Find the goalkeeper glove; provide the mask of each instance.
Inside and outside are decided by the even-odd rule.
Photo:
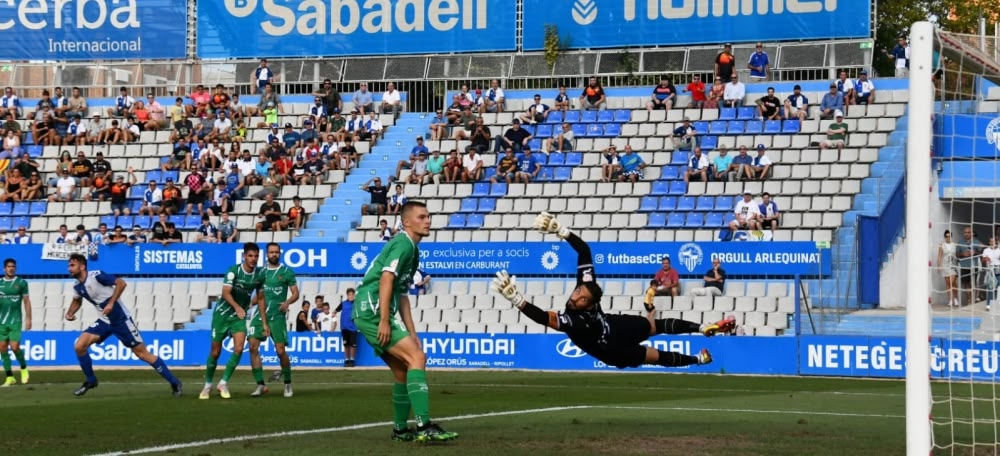
[[[520,308],[525,302],[525,297],[516,289],[516,276],[510,276],[506,270],[501,270],[496,273],[496,276],[493,280],[493,289],[509,301],[516,307]]]
[[[564,226],[551,214],[547,212],[542,212],[535,218],[534,225],[534,229],[546,233],[555,234],[562,239],[566,239],[571,233],[570,229]]]

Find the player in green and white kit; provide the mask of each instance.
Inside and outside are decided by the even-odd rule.
[[[404,204],[401,211],[402,231],[389,241],[369,267],[357,291],[353,319],[359,331],[390,368],[395,378],[393,389],[394,427],[392,439],[400,441],[445,441],[457,438],[458,434],[444,430],[430,419],[428,386],[426,380],[426,357],[418,340],[407,295],[407,289],[419,260],[418,242],[430,233],[430,214],[423,203],[411,201]],[[412,406],[418,427],[415,431],[409,428],[407,423]]]
[[[251,395],[255,397],[267,392],[259,350],[260,343],[269,337],[274,341],[276,354],[279,358],[284,382],[284,397],[292,397],[290,360],[286,351],[288,339],[288,325],[286,315],[289,305],[298,300],[299,292],[294,270],[280,263],[281,253],[280,245],[272,242],[266,245],[267,264],[263,269],[264,282],[263,293],[258,294],[258,310],[251,319],[249,336],[252,373],[258,385]]]
[[[264,280],[263,269],[256,266],[259,256],[259,247],[254,243],[245,243],[243,247],[243,262],[233,266],[228,270],[223,281],[222,296],[215,304],[212,321],[211,348],[206,364],[205,385],[198,399],[209,399],[213,380],[224,339],[231,335],[233,340],[233,351],[227,363],[223,376],[218,385],[218,390],[222,398],[227,399],[231,397],[228,387],[228,381],[240,362],[246,338],[247,328],[246,319],[248,311],[253,302],[255,292],[260,293],[262,289]]]
[[[5,380],[0,387],[8,387],[17,383],[13,374],[8,346],[15,356],[20,366],[21,384],[29,383],[29,374],[25,360],[24,354],[20,347],[22,328],[22,314],[21,307],[23,302],[23,322],[25,330],[31,330],[31,302],[29,296],[29,287],[25,280],[16,276],[16,260],[8,258],[4,260],[4,276],[0,284],[0,356],[6,376]]]

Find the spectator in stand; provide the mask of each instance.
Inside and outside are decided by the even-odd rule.
[[[769,157],[765,155],[767,150],[763,144],[758,144],[757,149],[757,155],[753,161],[753,176],[750,178],[755,178],[762,181],[768,179],[771,175],[772,166],[773,164]]]
[[[530,148],[523,149],[523,154],[518,163],[518,172],[516,176],[518,181],[522,183],[527,184],[536,179],[541,169],[541,165],[537,158],[533,156]]]
[[[738,75],[733,75],[729,84],[726,84],[724,91],[724,107],[737,108],[742,106],[746,93],[745,87],[743,83],[739,81]]]
[[[256,224],[256,231],[258,232],[275,230],[276,226],[276,222],[280,222],[282,215],[282,211],[279,204],[275,202],[273,194],[267,194],[265,197],[265,201],[260,207],[257,216],[259,220]]]
[[[698,133],[689,118],[685,117],[681,125],[674,129],[672,137],[675,149],[688,149],[696,146]]]
[[[872,81],[868,79],[867,71],[860,71],[859,78],[855,83],[854,92],[855,90],[855,103],[859,105],[866,105],[875,103],[875,94],[876,90]]]
[[[192,122],[186,115],[182,114],[179,120],[175,120],[173,124],[173,130],[170,137],[170,142],[175,143],[184,138],[189,143],[196,140],[194,126]]]
[[[0,193],[0,202],[15,202],[21,200],[21,195],[22,187],[26,185],[26,181],[22,175],[20,170],[15,167],[4,172],[3,193]]]
[[[307,184],[320,185],[325,179],[327,168],[323,161],[321,159],[318,154],[313,154],[311,158],[306,161],[305,169],[307,177],[305,180]],[[270,174],[273,180],[276,173],[274,169],[272,169]]]
[[[52,112],[46,104],[42,109],[38,110],[29,117],[34,120],[30,124],[33,138],[37,138],[35,142],[44,145],[49,145],[49,130],[52,122],[51,117]]]
[[[307,115],[302,119],[303,121],[308,120],[314,122],[318,121],[319,118],[328,116],[328,112],[326,107],[323,101],[323,98],[316,96],[314,99],[314,103],[311,107],[310,105]]]
[[[535,124],[544,122],[547,118],[550,111],[550,107],[542,102],[540,94],[535,94],[533,97],[533,104],[529,106],[525,112],[519,115],[519,117],[522,123]]]
[[[713,86],[709,90],[706,97],[706,101],[703,107],[705,109],[719,109],[722,105],[724,101],[725,89],[726,87],[720,77],[716,76]]]
[[[181,192],[179,187],[175,186],[172,177],[165,177],[165,186],[162,192],[161,213],[168,215],[174,215],[179,213],[181,201]]]
[[[556,96],[554,100],[554,109],[559,110],[564,112],[572,108],[571,105],[571,99],[567,93],[567,88],[563,85],[559,85],[559,92]]]
[[[475,125],[473,128],[471,140],[471,146],[475,148],[479,154],[486,153],[490,149],[493,139],[489,127],[486,126],[482,117],[477,117],[475,121]]]
[[[226,112],[228,114],[231,99],[228,93],[226,93],[225,86],[222,84],[217,84],[210,100],[211,112],[217,114],[221,112]]]
[[[82,123],[80,118],[75,116],[71,116],[69,125],[68,125],[66,134],[62,142],[66,145],[76,145],[81,146],[86,144],[88,136],[86,124]],[[16,140],[19,147],[20,141],[18,137],[11,132],[5,140],[3,146],[6,151],[9,140]],[[0,153],[0,157],[1,159],[4,153]]]
[[[496,183],[502,179],[508,184],[510,184],[514,182],[517,176],[518,168],[518,160],[512,148],[508,147],[504,156],[497,162],[496,169],[496,174],[490,178],[491,183]]]
[[[761,215],[760,224],[762,229],[771,229],[772,235],[778,226],[779,226],[780,214],[777,204],[772,200],[769,192],[764,192],[762,195],[762,201],[758,208]]]
[[[752,192],[746,191],[743,200],[737,202],[734,208],[735,219],[729,223],[729,227],[732,233],[738,230],[759,230],[761,215],[759,205],[752,200]]]
[[[440,184],[442,176],[444,172],[445,157],[442,156],[438,150],[435,150],[427,161],[427,168],[428,174],[423,183],[427,183],[432,181],[436,184]]]
[[[126,244],[130,246],[139,243],[147,243],[147,238],[142,229],[139,225],[135,225],[132,230],[132,234],[127,237]]]
[[[129,205],[127,201],[131,187],[136,184],[137,180],[133,168],[129,167],[127,171],[129,177],[129,181],[125,183],[124,176],[119,175],[115,177],[115,181],[109,188],[109,194],[112,212],[114,216],[130,215]]]
[[[714,297],[722,295],[726,277],[726,272],[721,266],[721,260],[716,257],[712,257],[712,269],[706,272],[703,278],[705,284],[700,288],[695,288],[690,291],[691,296],[709,296]]]
[[[691,94],[692,99],[690,108],[700,109],[704,107],[706,100],[706,88],[704,82],[702,82],[699,75],[694,75],[691,82],[686,86],[686,90]]]
[[[454,139],[458,140],[471,139],[471,135],[475,130],[477,116],[473,113],[471,108],[465,108],[455,122],[454,135]]]
[[[179,97],[175,97],[175,103],[168,108],[167,109],[167,114],[172,126],[174,126],[181,120],[186,117],[186,110],[183,104],[183,98]]]
[[[736,157],[733,157],[729,170],[729,181],[737,181],[748,178],[752,179],[754,171],[753,168],[753,157],[749,156],[746,146],[740,146],[739,153]]]
[[[68,232],[68,228],[66,224],[60,224],[58,232],[53,243],[60,244],[66,244],[71,238]]]
[[[449,155],[445,163],[444,168],[445,181],[448,183],[456,182],[460,178],[462,170],[462,159],[456,150],[452,150]]]
[[[295,326],[295,332],[312,332],[313,329],[310,317],[310,301],[303,301],[302,306],[302,310],[297,314]]]
[[[402,186],[396,183],[395,188],[395,193],[388,198],[388,215],[396,215],[400,213],[402,207],[408,199],[406,195],[403,192]]]
[[[304,159],[301,155],[296,157],[296,160],[292,167],[290,179],[296,185],[306,185],[308,181],[309,177]]]
[[[774,87],[768,87],[766,95],[758,99],[756,103],[763,120],[781,120],[780,110],[781,102],[774,94]]]
[[[194,242],[216,243],[220,242],[220,235],[218,229],[212,225],[210,218],[207,214],[201,216],[201,224],[196,230],[197,234]]]
[[[148,182],[148,187],[144,192],[141,205],[139,209],[139,215],[150,215],[150,216],[161,213],[162,203],[162,190],[158,188],[156,181],[152,180]]]
[[[247,176],[246,177],[246,183],[251,186],[256,185],[261,185],[264,179],[267,175],[273,164],[268,159],[267,155],[262,151],[254,163],[254,172]]]
[[[71,95],[67,100],[67,105],[66,114],[71,116],[84,117],[88,114],[88,107],[87,100],[82,96],[80,87],[73,87],[71,91]]]
[[[722,80],[727,81],[736,75],[735,64],[735,58],[732,52],[732,46],[730,43],[726,43],[722,51],[718,53],[714,63],[714,76],[722,78]]]
[[[484,163],[474,147],[467,147],[467,155],[462,160],[462,165],[461,180],[463,183],[470,182],[475,182],[481,179],[483,172]]]
[[[655,274],[654,279],[657,283],[655,294],[657,296],[668,296],[675,297],[680,294],[680,288],[679,275],[676,269],[672,268],[669,254],[665,254],[661,261],[662,267]]]
[[[166,172],[173,170],[187,170],[191,169],[191,163],[192,159],[191,148],[186,139],[180,138],[174,145],[172,153],[167,161],[161,165],[161,171]]]
[[[362,82],[358,90],[354,92],[352,99],[355,110],[359,112],[363,116],[368,113],[374,112],[374,102],[372,93],[368,91],[368,84]]]
[[[308,214],[302,204],[301,198],[296,195],[293,199],[293,206],[289,208],[289,210],[281,221],[277,222],[276,231],[289,230],[297,234],[301,230],[308,218]]]
[[[428,161],[426,152],[420,152],[416,160],[413,164],[410,174],[407,181],[408,183],[421,185],[425,183],[429,180]]]
[[[89,245],[92,241],[92,237],[87,231],[85,226],[79,223],[76,227],[76,232],[70,234],[65,237],[66,244],[83,245]]]
[[[220,221],[217,226],[218,232],[219,232],[220,242],[229,243],[236,242],[238,239],[239,232],[234,222],[230,220],[228,212],[222,212]]]
[[[9,113],[16,119],[21,115],[21,105],[19,99],[11,87],[5,87],[4,96],[0,100],[0,115],[6,118]]]
[[[400,179],[401,171],[405,169],[412,169],[414,165],[418,160],[418,156],[422,153],[426,154],[428,150],[424,144],[422,135],[416,138],[416,145],[411,150],[410,155],[408,160],[401,160],[397,162],[397,168],[393,177],[390,177],[390,181],[395,181]]]
[[[629,181],[633,183],[644,177],[642,170],[648,166],[644,161],[639,154],[635,153],[630,145],[623,146],[625,154],[620,157],[619,161],[621,168],[621,173],[619,177],[619,182]]]
[[[785,102],[785,118],[790,119],[797,117],[800,122],[804,122],[808,116],[809,101],[807,97],[801,93],[801,86],[796,84],[793,89],[793,94],[788,97]]]
[[[26,245],[32,243],[31,237],[27,230],[25,226],[18,226],[17,229],[17,234],[12,238],[10,243],[16,245]]]
[[[14,132],[16,137],[20,140],[23,140],[23,133],[21,124],[17,121],[12,113],[8,112],[5,117],[5,121],[0,128],[0,135],[5,137],[12,131]]]
[[[151,123],[151,114],[142,101],[136,101],[134,110],[135,124],[140,131],[156,131],[156,125]]]
[[[55,111],[60,115],[68,117],[67,111],[69,110],[69,106],[68,99],[64,95],[62,87],[55,87],[53,97],[52,96],[53,110]]]
[[[415,296],[426,295],[429,289],[432,277],[423,269],[418,266],[416,270],[414,271],[409,288],[408,293]]]
[[[368,120],[364,122],[364,127],[365,127],[361,136],[363,140],[371,141],[373,147],[380,138],[383,132],[383,126],[380,121],[377,113],[370,111]]]
[[[115,100],[113,107],[107,109],[107,115],[110,117],[117,117],[121,118],[131,113],[132,113],[135,102],[135,99],[130,95],[127,87],[121,87],[119,96]]]
[[[442,114],[442,109],[437,109],[431,121],[431,124],[429,128],[431,140],[440,140],[448,137],[448,130],[450,122],[447,117]]]
[[[655,109],[661,109],[669,111],[675,104],[677,100],[677,96],[676,89],[672,81],[666,77],[661,77],[659,85],[655,86],[652,92],[651,98],[646,105],[647,111],[650,112]]]
[[[275,123],[277,114],[284,114],[283,106],[279,95],[275,92],[272,84],[269,82],[265,84],[263,94],[261,95],[256,107],[247,107],[248,114],[258,116],[265,116],[266,118],[262,126],[260,123],[257,128],[265,128],[271,123]],[[266,117],[275,116],[275,121],[272,121]]]
[[[454,125],[465,109],[467,107],[471,108],[471,104],[465,104],[465,100],[461,94],[455,94],[452,99],[452,103],[447,108],[445,115],[448,121],[449,125]]]
[[[106,223],[100,223],[97,232],[92,235],[92,243],[96,245],[107,245],[110,235],[108,232],[108,227]]]
[[[192,100],[191,104],[186,106],[186,109],[188,117],[198,118],[209,113],[211,108],[211,94],[204,86],[199,84],[196,87],[194,91],[187,96]]]
[[[898,38],[898,44],[890,51],[883,49],[883,53],[891,60],[894,62],[896,78],[904,78],[908,77],[908,71],[910,64],[910,48],[906,38],[902,36]]]
[[[831,84],[829,88],[829,92],[825,94],[821,101],[820,110],[820,119],[833,119],[836,112],[842,112],[845,105],[845,101],[843,93],[837,89],[837,84]]]
[[[838,79],[834,81],[834,85],[836,85],[838,91],[842,94],[844,103],[848,105],[856,104],[856,95],[854,82],[848,78],[847,70],[841,70]]]
[[[122,244],[126,243],[128,239],[124,232],[122,225],[116,225],[113,230],[111,234],[108,235],[104,243],[110,245],[118,244]]]
[[[323,82],[319,89],[313,93],[313,95],[321,98],[328,113],[335,113],[340,112],[343,108],[341,96],[338,89],[333,84],[331,80],[327,78]]]
[[[386,91],[382,94],[381,112],[385,114],[392,114],[394,119],[398,118],[400,113],[403,109],[400,92],[396,88],[394,82],[388,82]]]
[[[573,151],[574,139],[575,135],[570,124],[564,122],[562,125],[562,130],[559,134],[552,138],[545,140],[545,150],[546,154],[550,153],[555,145],[555,147],[557,152],[561,153],[565,151]]]
[[[150,114],[149,121],[146,122],[146,130],[156,130],[167,126],[168,125],[166,113],[167,113],[165,108],[159,103],[154,95],[151,93],[147,95],[146,106]]]
[[[729,171],[733,160],[733,157],[728,154],[728,149],[723,146],[718,148],[718,154],[713,161],[712,171],[712,178],[714,181],[723,182],[728,180]]]
[[[499,82],[497,79],[493,79],[490,84],[490,88],[486,92],[483,103],[480,106],[480,114],[487,112],[494,113],[504,112],[505,108],[505,97],[503,89],[499,87]]]
[[[514,119],[511,128],[507,129],[503,135],[496,138],[496,143],[493,151],[499,154],[500,151],[510,147],[514,149],[515,153],[520,153],[524,147],[528,145],[533,136],[526,130],[521,128],[519,119]]]
[[[273,83],[275,74],[268,66],[268,61],[265,59],[261,59],[258,67],[253,72],[250,79],[251,93],[257,93],[263,91],[269,85]]]
[[[82,187],[86,187],[90,186],[90,180],[93,176],[93,163],[88,159],[86,157],[83,151],[79,151],[77,154],[77,158],[73,163],[73,176],[76,180],[77,184]]]
[[[967,305],[971,305],[975,303],[974,283],[976,275],[975,267],[985,246],[976,238],[972,229],[969,225],[963,228],[963,241],[959,243],[956,248],[956,255],[958,260],[960,283],[960,287],[967,291],[968,297]],[[961,305],[961,295],[959,295],[959,305]]]
[[[842,112],[838,110],[834,113],[835,121],[830,124],[826,132],[827,137],[827,141],[819,144],[821,150],[824,150],[828,148],[837,148],[838,152],[842,150],[846,142],[846,139],[849,132],[848,126],[844,121]]]
[[[364,204],[361,209],[362,215],[376,215],[380,216],[386,214],[387,204],[387,187],[382,185],[382,180],[378,177],[374,177],[368,181],[362,186],[363,190],[369,193],[371,198],[369,204]]]
[[[389,227],[387,221],[384,219],[380,219],[378,229],[379,227],[379,238],[383,241],[388,241],[396,234],[396,230],[391,227]]]
[[[584,89],[580,96],[581,108],[583,110],[604,110],[606,107],[606,98],[604,90],[596,77],[591,77],[588,84]]]
[[[750,80],[758,82],[768,79],[769,67],[769,59],[768,54],[764,52],[762,43],[757,43],[755,47],[755,52],[752,53],[748,61],[747,67],[750,71]]]
[[[166,230],[162,236],[161,235],[162,239],[157,240],[155,236],[153,240],[160,243],[162,246],[166,246],[170,244],[183,242],[183,236],[181,232],[177,230],[176,224],[173,222],[167,222],[165,226],[166,226]]]
[[[21,201],[29,201],[43,199],[45,198],[44,185],[40,178],[38,171],[35,171],[30,174],[26,184],[22,185],[21,194]],[[21,156],[24,157],[26,153]]]
[[[707,155],[703,154],[700,147],[695,147],[688,163],[688,168],[684,175],[684,181],[689,182],[693,181],[708,182],[708,178],[710,169],[710,164]]]
[[[184,179],[184,183],[188,190],[188,196],[186,200],[185,214],[191,217],[193,209],[197,209],[196,214],[203,214],[207,206],[206,203],[211,195],[206,193],[207,177],[203,175],[199,167],[194,167],[190,173]]]
[[[611,145],[601,153],[604,160],[602,164],[602,182],[611,182],[611,179],[620,172],[620,157],[617,151],[617,146]]]
[[[213,122],[212,128],[210,132],[207,136],[206,141],[219,140],[223,142],[227,142],[231,141],[232,135],[232,129],[233,125],[231,120],[229,119],[225,110],[219,110],[216,118]]]

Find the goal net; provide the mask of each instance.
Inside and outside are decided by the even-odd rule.
[[[998,355],[996,342],[1000,340],[1000,297],[996,296],[1000,266],[1000,212],[1000,115],[997,108],[1000,103],[1000,69],[995,40],[943,32],[926,23],[917,23],[911,31],[910,103],[908,108],[907,169],[907,241],[909,248],[924,252],[909,258],[922,258],[926,251],[930,266],[914,260],[907,267],[910,295],[907,301],[907,443],[909,455],[945,454],[997,454],[1000,449],[1000,414],[997,389]],[[926,281],[931,287],[911,286]],[[927,289],[928,296],[913,291]]]

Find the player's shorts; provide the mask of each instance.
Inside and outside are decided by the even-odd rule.
[[[376,355],[380,357],[401,340],[409,336],[409,334],[399,319],[390,319],[390,328],[391,332],[388,344],[383,346],[379,344],[378,335],[379,317],[375,316],[370,318],[354,318],[355,325],[366,340],[373,349]]]
[[[357,347],[357,331],[351,330],[347,330],[341,329],[341,335],[344,347]]]
[[[235,316],[221,316],[217,313],[213,313],[211,329],[212,328],[211,340],[214,342],[222,342],[225,338],[238,333],[247,333],[247,327],[246,321]]]
[[[98,343],[102,343],[109,337],[113,335],[118,338],[121,344],[129,348],[133,348],[144,343],[142,338],[133,319],[130,317],[122,322],[114,324],[104,320],[97,320],[84,330],[85,333],[93,334],[99,337]]]
[[[288,340],[287,322],[284,316],[281,317],[269,318],[270,337],[275,344],[287,344]],[[248,333],[248,337],[253,339],[264,340],[268,339],[264,337],[263,322],[258,318],[254,318],[249,325]]]
[[[609,329],[609,333],[604,344],[594,351],[591,355],[608,365],[621,369],[638,367],[645,363],[646,347],[639,344],[648,339],[650,331],[649,321],[644,317],[629,315],[605,315]]]
[[[0,341],[17,342],[21,340],[22,333],[21,324],[19,323],[16,325],[10,325],[0,324]]]

